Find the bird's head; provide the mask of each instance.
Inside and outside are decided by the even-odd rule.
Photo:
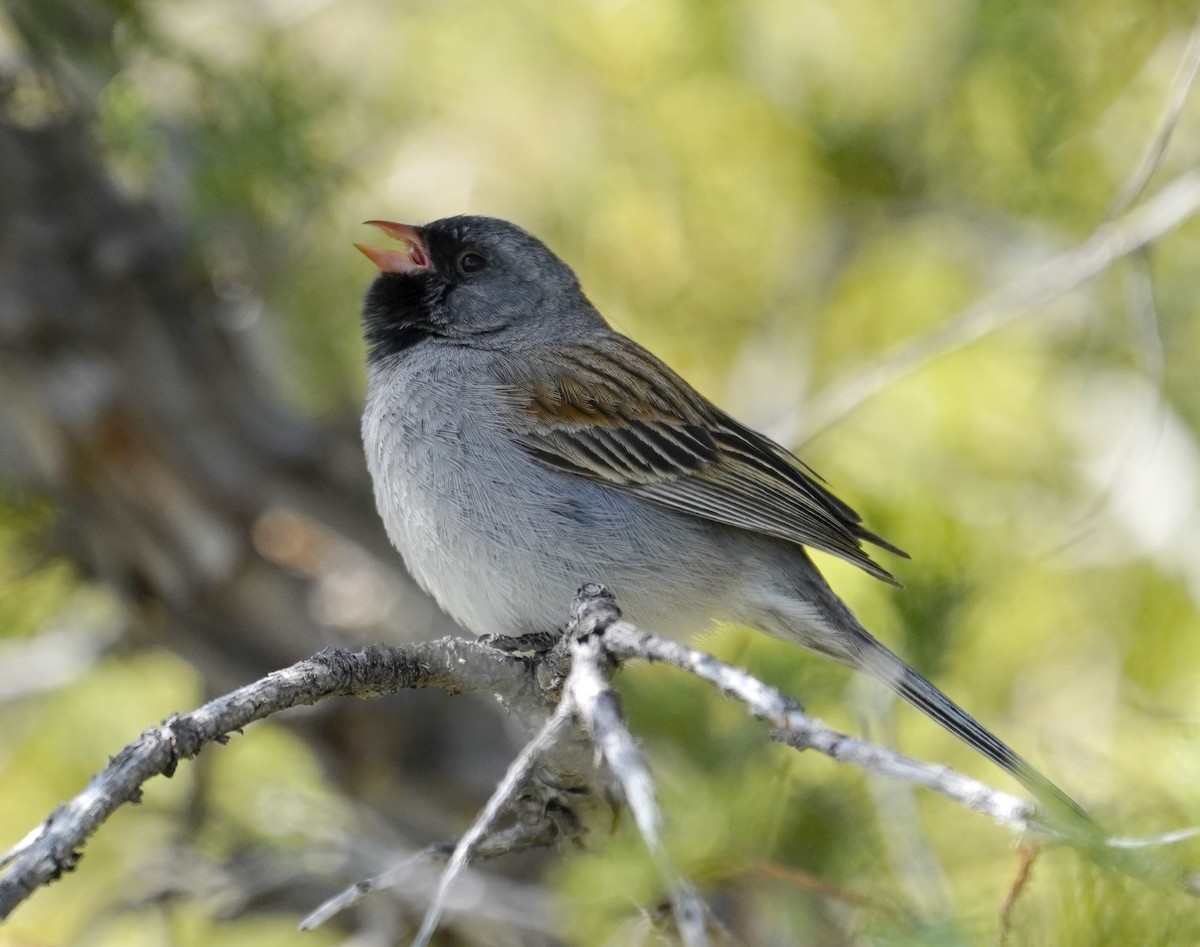
[[[506,346],[534,336],[554,338],[557,332],[599,319],[583,295],[574,272],[540,241],[514,224],[488,217],[456,216],[417,226],[379,220],[367,221],[403,246],[384,248],[355,244],[381,270],[364,299],[364,330],[372,361],[388,357],[430,337],[441,337],[461,344],[490,347],[489,339],[506,334]]]

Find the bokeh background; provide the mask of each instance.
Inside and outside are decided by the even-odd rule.
[[[827,425],[832,392],[1086,238],[1111,215],[1157,128],[1188,48],[1195,6],[1182,0],[579,0],[407,0],[8,0],[0,14],[0,849],[16,842],[144,727],[330,644],[429,637],[450,628],[405,576],[374,518],[355,428],[364,385],[356,310],[373,268],[350,248],[368,217],[420,222],[463,211],[508,217],[540,235],[574,267],[599,308],[733,414],[781,436],[913,561],[888,561],[907,587],[898,592],[826,559],[827,574],[868,625],[1124,835],[1199,824],[1200,224],[1189,220],[1141,253],[968,345],[952,345]],[[77,872],[37,894],[0,932],[0,945],[387,944],[404,935],[424,902],[420,890],[380,895],[316,933],[296,934],[296,921],[328,894],[464,827],[509,761],[517,739],[488,700],[413,692],[369,704],[339,701],[262,724],[153,784],[90,842]],[[1200,941],[1197,903],[1090,868],[1069,852],[1043,851],[1011,911],[1001,911],[1020,861],[1010,832],[938,799],[771,746],[740,708],[664,668],[629,667],[619,682],[660,784],[671,851],[739,937],[752,944],[1180,944]],[[489,865],[441,936],[445,944],[640,944],[660,889],[627,819],[591,851]],[[828,663],[743,629],[722,629],[701,644],[785,688],[822,719],[1016,790],[946,734]],[[1186,104],[1149,195],[1200,160],[1200,103]],[[1164,857],[1200,863],[1200,844],[1183,844]]]

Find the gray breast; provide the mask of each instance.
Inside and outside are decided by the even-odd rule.
[[[414,576],[450,615],[474,633],[523,634],[562,626],[574,592],[583,581],[601,581],[612,588],[629,617],[666,633],[702,631],[712,617],[723,617],[721,603],[740,570],[736,537],[721,537],[721,562],[706,562],[704,583],[697,580],[692,556],[712,556],[714,526],[538,464],[506,436],[498,411],[502,410],[480,367],[444,359],[406,357],[401,363],[373,368],[362,431],[378,507],[391,538]]]

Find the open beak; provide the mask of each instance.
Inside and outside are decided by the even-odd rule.
[[[403,249],[381,248],[357,243],[353,245],[384,273],[410,273],[431,272],[433,269],[428,250],[419,227],[382,220],[368,220],[366,224],[376,227],[389,236],[404,244]]]

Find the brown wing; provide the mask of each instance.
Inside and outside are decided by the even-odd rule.
[[[819,549],[842,557],[892,585],[896,580],[861,549],[864,540],[901,555],[905,553],[861,527],[861,517],[820,483],[815,473],[791,453],[717,409],[656,358],[630,340],[617,335],[615,344],[577,343],[557,358],[519,366],[508,363],[500,380],[519,418],[511,433],[537,462],[699,517]]]

